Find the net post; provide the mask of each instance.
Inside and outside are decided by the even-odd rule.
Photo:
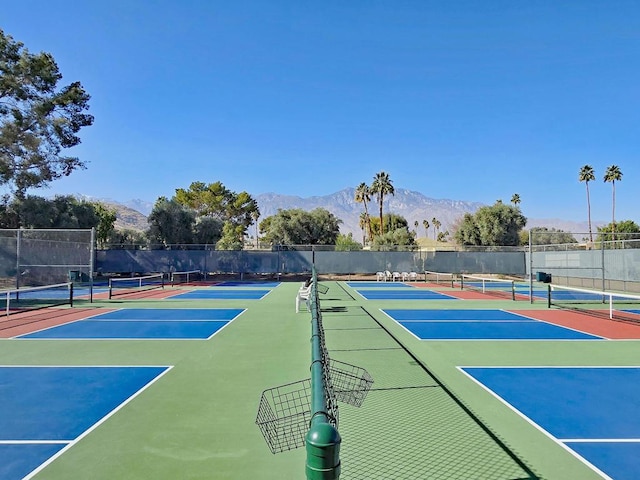
[[[511,282],[512,300],[514,301],[516,300],[516,296],[515,281],[512,280]]]
[[[112,283],[111,279],[109,279],[108,290],[108,299],[111,299],[112,297]]]
[[[321,315],[318,299],[317,276],[316,266],[312,264],[312,277],[310,301],[311,317],[311,364],[310,368],[311,378],[311,417],[309,429],[305,436],[306,459],[305,468],[307,480],[338,480],[341,472],[340,453],[341,438],[337,428],[337,408],[330,378],[328,377],[329,361],[325,346]]]
[[[547,285],[548,292],[547,293],[547,304],[548,308],[551,308],[552,300],[551,302],[552,291],[550,283],[549,285]]]
[[[74,293],[74,286],[73,282],[70,282],[69,285],[69,301],[70,307],[73,307]]]

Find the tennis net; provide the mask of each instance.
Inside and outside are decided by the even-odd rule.
[[[109,292],[109,299],[115,296],[131,294],[146,290],[160,288],[164,288],[164,274],[155,274],[137,277],[121,278],[113,278],[109,279],[109,284],[108,288]]]
[[[515,281],[488,277],[483,277],[465,274],[461,274],[459,277],[460,287],[461,290],[467,290],[478,291],[484,294],[494,295],[502,297],[506,297],[512,300],[516,300],[515,291]]]
[[[73,282],[33,287],[25,287],[17,289],[7,290],[0,291],[0,305],[6,315],[45,308],[66,305],[73,306]]]
[[[640,295],[636,295],[616,292],[592,290],[580,288],[556,285],[548,285],[548,308],[554,307],[578,311],[589,314],[607,318],[635,322],[640,323]]]
[[[455,275],[454,273],[449,273],[430,271],[424,270],[425,282],[428,282],[446,286],[453,288],[454,287]]]
[[[191,282],[198,281],[202,280],[203,276],[201,270],[193,270],[189,271],[171,272],[170,281],[171,285],[187,284]]]

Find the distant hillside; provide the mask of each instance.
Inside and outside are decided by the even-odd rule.
[[[473,213],[485,204],[477,202],[458,200],[429,198],[419,192],[398,188],[393,196],[385,197],[384,213],[392,212],[406,218],[411,229],[415,229],[415,222],[418,222],[418,237],[426,237],[422,221],[427,220],[431,225],[434,217],[441,222],[440,232],[448,231],[453,233],[454,225],[467,213]],[[341,233],[352,233],[355,239],[359,240],[362,234],[359,224],[359,217],[363,211],[363,204],[354,202],[354,188],[348,188],[323,196],[302,197],[272,193],[261,194],[254,197],[258,203],[261,215],[260,220],[277,213],[278,209],[289,209],[298,208],[309,211],[318,208],[324,208],[342,220]],[[138,199],[120,202],[109,199],[102,201],[116,208],[118,214],[117,227],[145,230],[149,227],[146,219],[154,204]],[[588,231],[587,222],[578,222],[560,219],[537,219],[529,218],[526,228],[541,227],[553,228],[575,233],[583,233]],[[378,206],[374,197],[368,206],[370,215],[378,216]],[[594,231],[606,222],[593,222]],[[434,231],[432,225],[428,232],[428,238],[433,238]]]
[[[143,231],[148,228],[147,217],[138,211],[128,207],[122,204],[111,201],[107,202],[103,202],[116,210],[117,216],[115,226],[118,229],[131,229],[139,231]]]
[[[384,213],[391,212],[402,216],[407,219],[411,229],[415,229],[414,224],[418,220],[418,236],[426,236],[422,221],[426,220],[431,224],[434,217],[438,219],[441,223],[440,231],[451,230],[454,223],[466,213],[473,213],[484,204],[473,202],[457,200],[429,198],[418,192],[405,189],[396,189],[394,196],[385,197],[384,206]],[[342,220],[341,233],[347,234],[352,233],[357,240],[362,234],[359,225],[359,217],[363,211],[363,205],[354,201],[355,188],[348,188],[329,195],[308,197],[307,198],[269,193],[258,195],[256,199],[258,203],[262,219],[275,214],[280,209],[300,208],[304,210],[310,210],[321,207],[329,211]],[[374,197],[368,207],[371,216],[378,216],[378,206]],[[429,236],[433,235],[433,228],[429,227]]]

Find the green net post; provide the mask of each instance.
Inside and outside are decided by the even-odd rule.
[[[306,476],[307,480],[337,480],[340,476],[340,472],[341,468],[339,454],[341,438],[336,428],[329,423],[325,422],[318,422],[313,424],[307,433],[305,440],[305,444],[307,457],[306,464]]]
[[[312,319],[311,324],[312,329],[311,344],[311,415],[310,427],[305,437],[306,459],[306,480],[336,480],[340,478],[341,467],[339,454],[340,450],[341,438],[337,429],[337,408],[333,391],[333,387],[327,377],[329,366],[325,348],[320,309],[318,303],[317,272],[312,265],[312,277],[310,305]]]

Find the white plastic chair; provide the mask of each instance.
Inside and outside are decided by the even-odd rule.
[[[303,283],[299,289],[296,296],[295,303],[295,309],[296,313],[299,313],[301,303],[304,302],[309,310],[309,298],[311,291],[311,284],[307,286]]]

